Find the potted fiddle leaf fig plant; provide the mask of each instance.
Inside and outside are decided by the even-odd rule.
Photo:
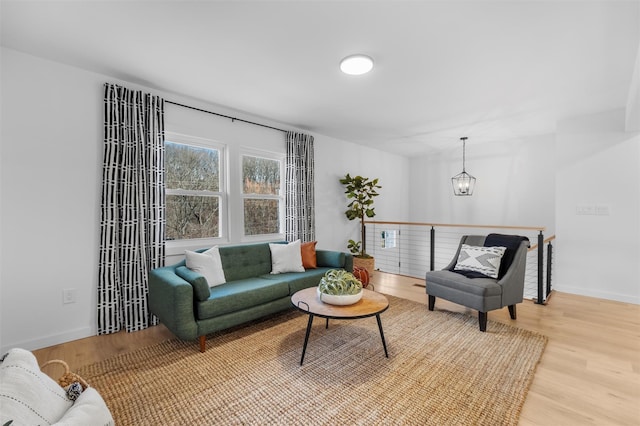
[[[351,177],[349,173],[343,178],[339,182],[345,186],[345,193],[349,201],[345,215],[350,220],[359,220],[361,241],[349,240],[347,247],[354,256],[354,266],[364,267],[370,276],[373,274],[375,266],[374,258],[366,253],[365,232],[365,218],[373,218],[375,215],[374,204],[374,198],[380,194],[376,191],[382,187],[378,184],[379,178],[372,179],[360,176]]]

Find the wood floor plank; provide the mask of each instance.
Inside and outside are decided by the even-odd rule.
[[[541,333],[549,337],[549,342],[538,367],[520,418],[520,425],[640,425],[640,306],[618,302],[563,293],[554,292],[545,305],[539,305],[527,300],[517,307],[518,320],[510,320],[507,308],[489,313],[488,319]],[[91,337],[34,351],[40,363],[50,359],[65,359],[72,369],[174,337],[165,327],[161,325],[133,333],[122,332],[106,336]],[[424,280],[379,272],[375,272],[371,278],[376,291],[427,304]],[[477,312],[438,298],[435,309],[463,312],[477,317]]]

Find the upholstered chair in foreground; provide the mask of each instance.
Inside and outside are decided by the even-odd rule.
[[[455,256],[447,267],[440,271],[431,271],[426,273],[426,292],[428,296],[428,309],[433,312],[436,298],[441,298],[478,311],[479,327],[482,332],[486,331],[488,311],[508,307],[511,319],[516,319],[516,303],[522,303],[527,250],[529,246],[529,238],[515,235],[490,234],[486,236],[471,235],[462,237]]]

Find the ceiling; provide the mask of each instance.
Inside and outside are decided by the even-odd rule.
[[[427,154],[436,150],[459,148],[461,136],[469,136],[468,144],[519,138],[553,132],[558,119],[623,107],[627,103],[640,37],[640,1],[368,1],[105,1],[1,1],[1,42],[3,46],[156,89],[227,107],[305,130],[409,156]],[[359,77],[341,74],[339,67],[340,58],[359,52],[375,58],[373,72]]]

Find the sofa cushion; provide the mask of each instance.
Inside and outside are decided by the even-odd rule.
[[[317,268],[317,262],[316,247],[317,241],[313,241],[311,242],[306,242],[301,244],[301,251],[303,267],[306,269],[313,269]]]
[[[217,246],[215,246],[201,253],[187,250],[185,254],[186,267],[204,276],[207,281],[209,288],[226,282],[225,275],[222,266],[219,250]]]
[[[219,247],[221,259],[227,283],[248,278],[255,277],[270,273],[271,269],[271,256],[268,243],[258,243],[256,244],[249,244],[226,246]]]
[[[261,278],[268,280],[273,280],[277,279],[278,281],[285,282],[289,287],[289,294],[292,295],[299,290],[311,287],[317,286],[322,278],[328,270],[333,269],[329,267],[317,267],[319,268],[307,270],[303,273],[295,272],[277,275],[265,275]]]
[[[0,424],[4,425],[12,419],[14,425],[29,425],[52,424],[60,420],[73,403],[67,396],[65,391],[57,382],[41,371],[34,355],[30,352],[23,349],[15,348],[10,350],[0,365]]]
[[[277,274],[289,272],[304,272],[304,268],[302,263],[301,248],[301,244],[300,240],[297,240],[288,244],[282,244],[276,243],[269,244],[272,265],[271,274]]]
[[[502,302],[503,296],[502,291],[502,287],[496,279],[488,278],[467,278],[451,271],[446,270],[428,272],[426,276],[426,293],[431,296],[438,297],[482,312],[486,312],[503,307]]]
[[[249,278],[226,283],[210,289],[210,297],[205,301],[200,301],[196,303],[197,315],[198,319],[206,319],[238,311],[289,296],[289,288],[287,283],[281,280],[268,280],[260,278]]]
[[[484,297],[489,296],[502,295],[502,287],[498,284],[496,279],[490,278],[469,278],[463,277],[459,274],[446,270],[429,272],[427,279],[427,292],[429,295],[429,288],[431,284],[442,285],[454,292],[459,292]]]

